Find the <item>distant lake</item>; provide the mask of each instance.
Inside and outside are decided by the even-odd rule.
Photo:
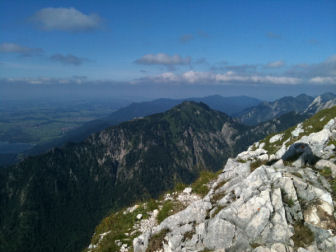
[[[18,153],[31,149],[34,145],[35,144],[25,143],[17,143],[1,142],[0,140],[0,154],[13,154]]]

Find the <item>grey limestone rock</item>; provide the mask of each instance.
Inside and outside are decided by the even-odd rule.
[[[257,252],[302,251],[336,251],[336,239],[335,232],[336,228],[334,203],[331,191],[331,187],[327,179],[322,176],[318,171],[327,167],[331,169],[334,178],[336,174],[336,167],[334,161],[327,157],[323,157],[325,151],[332,149],[328,143],[330,137],[334,137],[336,121],[332,120],[319,132],[315,132],[307,136],[303,136],[293,145],[289,149],[285,149],[284,145],[279,148],[282,153],[282,159],[269,165],[262,165],[254,169],[250,167],[251,163],[268,154],[263,145],[257,144],[252,148],[227,161],[223,171],[212,185],[209,193],[202,199],[194,202],[184,210],[165,219],[161,224],[142,234],[133,241],[135,252],[145,251],[152,236],[165,229],[169,229],[164,242],[163,251],[201,251],[206,249],[216,251],[252,251]],[[294,227],[297,223],[301,223],[313,233],[314,240],[304,248],[298,247],[293,238],[297,231]],[[295,161],[300,159],[306,167],[291,165],[283,161],[291,160]],[[314,167],[315,156],[325,158],[318,161]],[[184,239],[184,235],[188,232],[193,233],[188,239]],[[274,141],[281,138],[277,136]],[[280,152],[274,156],[279,156]]]

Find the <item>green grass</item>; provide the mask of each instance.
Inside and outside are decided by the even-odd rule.
[[[94,252],[111,251],[118,251],[119,247],[115,244],[115,240],[119,240],[126,244],[132,249],[132,241],[139,233],[135,234],[131,237],[126,236],[125,233],[129,233],[136,221],[136,215],[140,213],[143,214],[143,218],[147,218],[148,216],[147,212],[150,212],[158,208],[159,212],[157,218],[157,222],[160,223],[168,217],[186,208],[183,204],[177,201],[163,201],[164,193],[160,198],[161,200],[150,199],[144,203],[137,203],[141,206],[132,213],[123,214],[124,209],[105,218],[96,228],[95,233],[91,241],[92,244],[96,244],[100,238],[99,234],[112,231],[104,237],[99,246]],[[206,195],[210,189],[207,185],[208,183],[216,178],[221,171],[216,173],[207,171],[201,171],[198,179],[190,185],[194,193],[198,194],[202,196]],[[162,232],[151,239],[152,244],[151,247],[154,248],[160,245],[164,236]],[[173,190],[169,192],[181,192],[187,186],[182,183],[177,183]],[[215,188],[218,188],[225,184],[225,180]],[[147,251],[153,251],[152,249]]]
[[[253,242],[254,243],[250,243],[250,246],[254,249],[260,246],[261,246],[261,244]]]
[[[326,178],[326,179],[329,183],[331,187],[332,192],[332,196],[335,201],[336,199],[336,178],[332,178],[332,173],[330,169],[331,168],[325,167],[324,169],[320,170],[319,171],[320,175],[321,175]]]
[[[191,230],[193,231],[188,231],[185,233],[184,233],[182,241],[185,242],[187,240],[191,240],[194,234],[195,234],[195,230]]]
[[[152,211],[156,209],[159,209],[159,201],[154,199],[149,199],[151,200],[148,200],[146,204],[147,210],[148,211]]]
[[[302,127],[304,132],[300,133],[298,137],[293,137],[291,133],[296,127],[296,125],[282,132],[270,135],[260,142],[265,144],[264,149],[268,151],[269,154],[273,154],[276,153],[285,141],[290,140],[286,144],[287,148],[299,139],[304,135],[308,135],[314,132],[317,132],[323,129],[324,125],[332,119],[336,117],[336,105],[335,107],[328,109],[323,110],[317,113],[310,118],[306,120],[302,123]],[[269,142],[270,138],[277,134],[283,134],[282,139],[276,142],[272,143]],[[329,144],[333,143],[336,147],[336,140],[332,140]],[[323,116],[325,120],[320,121]]]
[[[335,147],[336,145],[336,139],[331,139],[328,144],[328,145],[332,145],[332,143]]]
[[[252,172],[257,168],[261,166],[266,164],[268,162],[266,161],[257,160],[253,162],[250,164],[250,171]]]
[[[283,190],[281,190],[282,199],[285,204],[286,204],[290,207],[294,206],[294,202],[293,199],[288,197],[287,193]]]
[[[223,208],[224,210],[224,206],[217,206],[216,210],[214,211],[212,215],[213,217],[217,215]]]
[[[225,180],[221,181],[223,182],[218,183],[214,189],[214,191],[215,191],[224,186],[227,181]]]
[[[226,193],[224,190],[223,192],[217,193],[216,193],[212,196],[211,201],[212,203],[216,203],[217,202],[221,199],[226,195]]]
[[[208,193],[210,189],[208,185],[207,184],[211,181],[215,179],[218,175],[218,173],[215,173],[207,171],[201,171],[199,178],[191,185],[191,187],[194,193],[201,195],[199,196],[204,196]],[[219,172],[221,172],[220,170]]]
[[[154,252],[159,250],[163,248],[163,242],[164,238],[169,231],[169,229],[164,229],[159,233],[152,236],[149,241],[148,248],[147,247],[146,252]]]
[[[294,206],[294,202],[293,199],[289,198],[285,198],[284,201],[289,207],[290,207]]]
[[[303,178],[301,174],[298,172],[293,172],[292,174],[300,178]]]
[[[214,251],[207,248],[205,248],[201,251],[199,252],[212,252]]]
[[[163,203],[162,207],[157,216],[158,225],[159,224],[165,219],[171,215],[172,215],[184,209],[184,207],[181,202],[176,202],[168,200]]]
[[[248,162],[247,161],[242,159],[237,159],[237,162],[244,163]]]
[[[314,235],[312,231],[306,226],[302,223],[304,222],[298,222],[294,224],[294,234],[291,238],[293,239],[295,248],[304,247],[304,248],[310,245],[311,245],[314,240]]]
[[[320,170],[320,174],[328,179],[332,178],[331,177],[331,173],[332,175],[331,169],[327,167],[323,168],[325,169]]]
[[[110,233],[106,235],[103,239],[99,244],[98,248],[94,249],[93,252],[118,251],[120,249],[115,243],[116,240],[119,240],[128,245],[129,247],[132,246],[132,240],[140,233],[136,233],[131,236],[124,235],[130,231],[130,230],[137,221],[136,217],[139,213],[143,214],[143,218],[147,218],[149,216],[146,214],[147,208],[146,210],[143,206],[139,206],[135,211],[131,213],[123,214],[125,209],[118,212],[109,216],[102,220],[100,224],[96,228],[95,233],[92,238],[91,243],[96,245],[100,239],[100,234],[110,231]]]
[[[176,192],[182,192],[186,187],[186,185],[180,182],[176,184],[173,191]]]

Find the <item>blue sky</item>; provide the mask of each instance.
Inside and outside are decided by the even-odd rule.
[[[336,85],[336,0],[326,1],[275,1],[271,0],[245,1],[180,0],[176,1],[128,1],[90,1],[86,0],[68,1],[31,1],[1,0],[0,5],[0,78],[5,83],[18,81],[30,84],[67,83],[95,83],[103,82],[120,83],[133,85],[146,83],[162,85],[233,85],[237,83],[247,85],[330,85],[332,90]]]

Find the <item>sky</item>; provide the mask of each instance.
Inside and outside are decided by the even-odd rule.
[[[152,0],[141,1],[119,0],[108,1],[70,0],[36,0],[32,1],[0,0],[0,87],[16,87],[14,93],[24,95],[26,89],[33,85],[47,86],[58,85],[64,90],[69,86],[79,85],[86,90],[108,86],[114,95],[122,95],[149,97],[174,97],[215,94],[230,95],[251,95],[263,98],[304,93],[317,95],[321,91],[336,91],[336,0],[311,1],[239,0],[168,0],[164,1]]]

